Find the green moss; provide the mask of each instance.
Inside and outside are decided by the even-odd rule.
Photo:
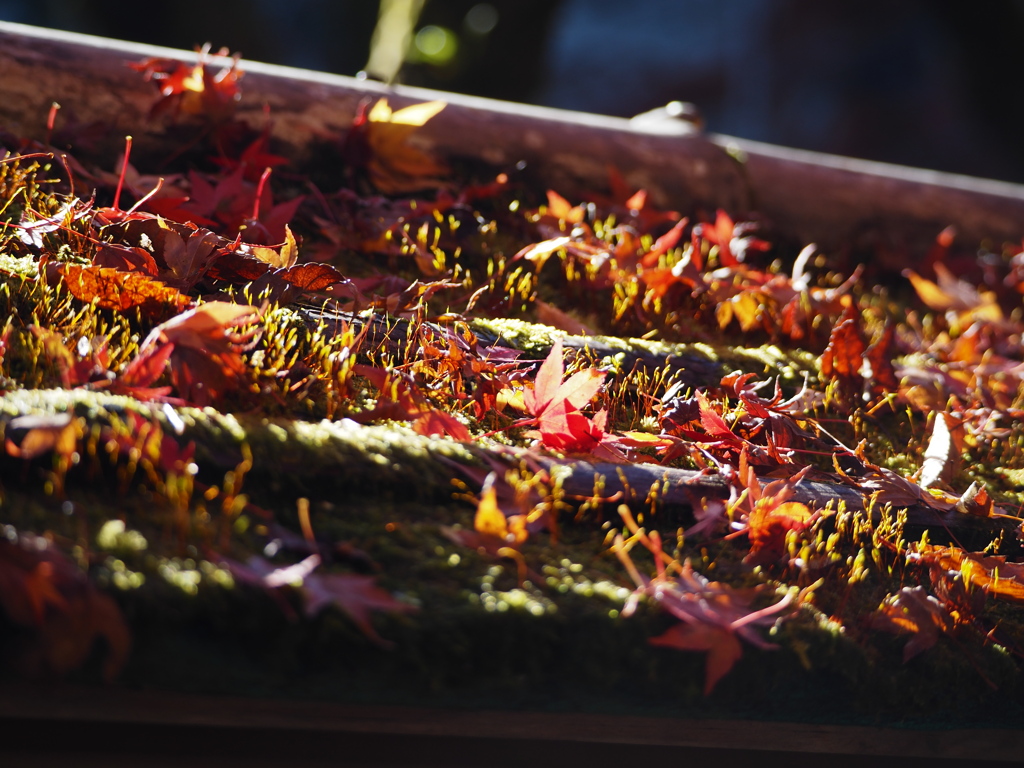
[[[719,365],[723,372],[740,371],[779,376],[784,380],[798,381],[806,374],[817,374],[817,357],[809,352],[798,350],[784,350],[773,345],[751,348],[735,346],[715,346],[703,343],[674,343],[632,338],[624,338],[596,335],[589,337],[572,337],[581,350],[597,350],[597,356],[606,358],[606,362],[614,368],[616,356],[631,355],[666,361],[674,359],[693,360]],[[543,358],[558,339],[566,339],[568,335],[552,327],[509,318],[494,319],[474,319],[470,325],[473,329],[494,336],[498,343],[521,350],[530,357]]]
[[[227,414],[211,409],[157,407],[126,397],[78,389],[74,390],[20,390],[0,396],[0,414],[5,420],[21,415],[71,412],[86,419],[87,424],[107,424],[130,413],[159,424],[167,434],[172,434],[183,444],[195,442],[197,463],[201,469],[218,475],[241,464],[245,451],[250,452],[253,466],[248,482],[292,492],[299,490],[373,495],[388,494],[436,498],[451,493],[451,465],[442,463],[438,459],[475,467],[480,459],[466,446],[445,438],[421,436],[402,426],[364,426],[350,420],[311,422]]]

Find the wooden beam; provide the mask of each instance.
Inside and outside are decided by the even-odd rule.
[[[943,227],[953,224],[968,245],[987,239],[995,246],[1024,237],[1024,186],[777,147],[729,137],[696,134],[670,124],[644,129],[624,119],[583,114],[357,80],[346,77],[245,61],[238,117],[262,126],[269,106],[274,135],[298,164],[313,162],[317,144],[347,130],[361,100],[386,96],[397,106],[440,97],[450,105],[416,136],[444,157],[469,159],[504,171],[523,161],[538,181],[572,198],[606,187],[609,165],[619,169],[633,188],[646,187],[656,204],[684,211],[724,209],[738,216],[755,210],[775,225],[784,236],[830,249],[862,246],[878,240],[919,250],[925,248]],[[157,92],[125,64],[152,56],[194,60],[193,53],[0,22],[0,126],[16,135],[42,138],[51,101],[62,104],[62,120],[97,121],[111,127],[102,144],[113,158],[129,132],[135,136],[139,152],[166,139],[165,122],[145,122]]]

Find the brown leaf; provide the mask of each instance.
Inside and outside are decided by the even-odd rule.
[[[905,663],[920,653],[934,646],[940,634],[952,630],[953,621],[949,613],[939,600],[927,593],[923,586],[911,587],[903,587],[897,595],[887,598],[877,612],[870,619],[871,626],[886,631],[900,633],[910,633],[915,636],[904,647],[903,659]]]
[[[305,263],[300,265],[290,266],[272,273],[286,282],[304,291],[321,291],[332,285],[345,281],[345,277],[333,266],[321,263]]]
[[[436,160],[412,141],[416,129],[424,125],[447,105],[442,101],[434,101],[417,104],[395,111],[390,108],[386,98],[382,98],[372,107],[366,117],[365,127],[366,137],[371,153],[367,168],[372,182],[382,193],[393,194],[415,191],[438,186],[440,177],[447,175],[449,170],[444,164]]]
[[[839,322],[833,328],[828,344],[821,358],[821,372],[826,379],[837,378],[847,387],[855,383],[858,390],[861,380],[861,371],[866,347],[858,326],[858,314],[855,307],[852,303],[847,306]]]
[[[30,460],[50,452],[68,457],[76,451],[81,424],[69,412],[51,415],[39,416],[27,415],[14,418],[9,421],[5,429],[5,447],[8,455]]]
[[[93,264],[98,267],[111,268],[127,272],[139,272],[155,278],[160,270],[155,260],[149,252],[140,247],[130,247],[111,244],[103,244],[93,257]]]
[[[899,381],[893,364],[895,327],[891,322],[887,322],[880,337],[869,346],[865,353],[865,360],[871,371],[867,374],[873,393],[881,395],[898,391],[899,387]]]
[[[994,598],[1024,605],[1024,563],[1007,562],[1006,558],[1001,556],[988,556],[981,553],[971,553],[954,546],[946,547],[925,545],[918,550],[923,560],[937,564],[945,573],[959,573],[967,584]]]
[[[32,632],[34,638],[17,661],[19,668],[31,675],[50,673],[62,675],[79,667],[87,661],[97,640],[106,641],[106,655],[103,665],[103,675],[109,681],[115,678],[127,660],[131,644],[130,632],[116,603],[108,596],[98,592],[74,563],[56,551],[41,537],[22,534],[15,543],[0,537],[0,607],[11,621]]]

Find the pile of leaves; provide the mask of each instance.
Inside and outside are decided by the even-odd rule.
[[[861,711],[878,712],[878,696],[907,716],[947,706],[940,689],[1015,712],[1024,646],[1024,566],[1021,542],[1024,253],[1015,245],[979,250],[947,231],[902,274],[808,245],[796,253],[727,211],[660,211],[612,170],[606,188],[579,202],[533,186],[517,168],[455,169],[415,145],[416,129],[443,111],[440,101],[392,110],[385,99],[369,100],[325,149],[339,174],[326,186],[276,152],[271,125],[250,126],[233,115],[244,74],[237,58],[219,72],[203,54],[195,66],[162,59],[133,64],[158,90],[150,119],[168,127],[159,177],[131,164],[131,139],[118,159],[70,150],[83,130],[52,112],[45,138],[3,135],[0,165],[0,383],[2,389],[0,608],[7,673],[154,682],[155,657],[176,652],[162,638],[196,628],[284,655],[280,639],[301,636],[318,664],[348,647],[347,681],[398,663],[403,684],[416,690],[529,688],[566,653],[579,654],[571,668],[620,690],[676,705],[718,697],[726,712],[751,714],[737,704],[750,677],[797,687],[837,674]],[[587,649],[525,651],[532,631],[556,646],[568,621],[615,640]],[[904,691],[865,691],[862,670],[888,670]],[[243,619],[217,626],[224,605]],[[479,667],[465,661],[467,647],[478,647]]]

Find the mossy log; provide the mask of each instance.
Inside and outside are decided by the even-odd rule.
[[[693,387],[716,387],[724,375],[736,371],[748,372],[768,377],[778,377],[784,382],[799,384],[805,374],[816,376],[816,357],[810,353],[800,350],[785,350],[770,344],[754,347],[715,345],[700,343],[673,343],[599,335],[587,336],[571,335],[546,325],[508,319],[492,320],[472,319],[467,324],[482,346],[497,346],[520,352],[525,360],[540,360],[546,357],[556,340],[561,340],[564,347],[613,372],[668,370],[680,383]],[[402,357],[412,329],[409,321],[380,315],[356,314],[306,306],[297,310],[311,328],[323,323],[330,329],[350,326],[358,332],[367,329],[362,348],[374,350],[385,349]],[[441,325],[427,322],[416,326],[443,337],[447,331]]]
[[[577,458],[545,459],[521,450],[422,436],[400,426],[363,426],[351,420],[311,422],[219,413],[211,409],[159,407],[129,398],[82,390],[22,390],[0,397],[0,429],[7,436],[12,418],[72,412],[85,420],[84,431],[125,419],[129,411],[157,424],[184,444],[194,443],[199,470],[216,475],[231,471],[248,458],[252,462],[247,485],[275,494],[329,498],[387,497],[436,503],[452,502],[455,477],[463,490],[480,491],[479,479],[493,468],[539,465],[547,471],[561,502],[598,509],[603,519],[615,519],[618,506],[624,504],[637,512],[654,511],[648,523],[669,532],[695,523],[694,508],[711,499],[728,500],[731,491],[727,480],[718,475],[641,463],[623,464],[592,462]],[[1002,535],[1001,554],[1019,554],[1023,549],[1017,536],[1020,520],[964,514],[955,510],[941,511],[920,502],[900,507],[906,511],[906,531],[912,535],[928,530],[934,540],[953,539],[980,550]],[[851,486],[806,480],[796,483],[794,499],[817,509],[845,507],[849,511],[869,511],[877,521],[882,511]]]

